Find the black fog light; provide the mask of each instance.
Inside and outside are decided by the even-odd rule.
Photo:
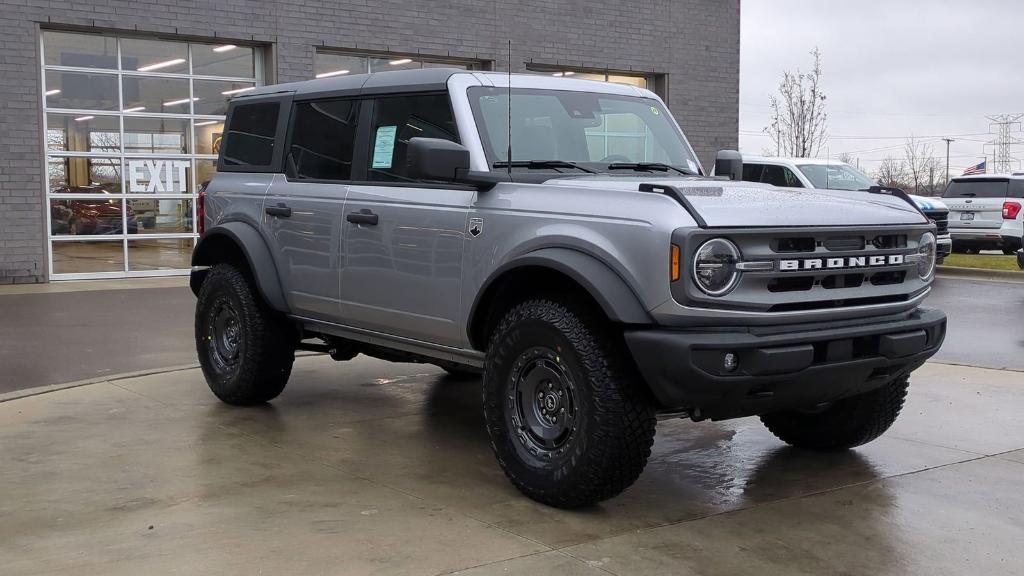
[[[739,364],[739,360],[738,356],[734,353],[729,352],[723,355],[723,369],[727,372],[734,372],[738,368]]]

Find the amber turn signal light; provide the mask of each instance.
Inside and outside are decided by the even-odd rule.
[[[680,269],[680,250],[677,245],[671,244],[670,271],[670,275],[671,281],[675,281],[679,280],[681,276]]]

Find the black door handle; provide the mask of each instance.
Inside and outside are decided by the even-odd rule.
[[[292,214],[292,209],[283,203],[279,203],[275,206],[266,206],[265,211],[268,215],[280,217],[290,217]]]
[[[360,224],[377,225],[379,222],[379,216],[368,209],[362,209],[357,212],[353,212],[346,215],[346,221],[353,223]]]

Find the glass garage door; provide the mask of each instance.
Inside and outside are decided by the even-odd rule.
[[[196,237],[196,191],[213,176],[228,98],[260,85],[260,52],[253,47],[52,31],[43,31],[42,38],[49,251],[51,280],[181,274],[189,269],[191,253]]]

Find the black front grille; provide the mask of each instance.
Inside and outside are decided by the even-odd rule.
[[[925,211],[925,215],[936,225],[937,230],[937,234],[942,235],[948,233],[948,211]]]

